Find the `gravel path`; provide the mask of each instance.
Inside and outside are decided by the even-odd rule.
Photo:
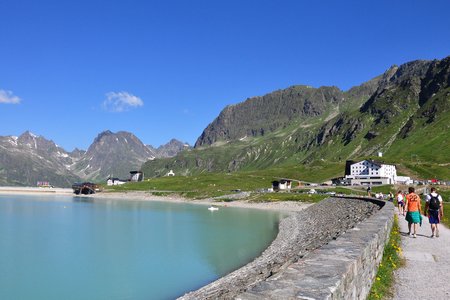
[[[423,220],[423,224],[418,230],[417,239],[407,235],[408,230],[408,226],[403,216],[399,216],[399,220],[400,232],[402,236],[402,246],[404,258],[406,259],[406,265],[398,270],[394,273],[396,279],[394,295],[393,299],[450,299],[450,287],[448,283],[448,276],[450,273],[450,230],[439,224],[440,234],[440,238],[431,238],[431,230],[427,216]]]

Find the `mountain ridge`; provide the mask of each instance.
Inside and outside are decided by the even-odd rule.
[[[97,135],[87,151],[76,148],[71,152],[66,151],[51,140],[27,131],[18,137],[12,136],[0,136],[0,185],[23,185],[34,186],[39,181],[47,181],[56,186],[67,187],[77,181],[91,180],[96,181],[103,181],[111,174],[125,179],[129,177],[129,171],[141,169],[141,165],[146,161],[158,157],[169,157],[181,149],[189,148],[186,144],[173,139],[165,145],[161,145],[156,151],[145,145],[135,136],[131,133],[122,131],[116,133],[106,130]]]
[[[410,156],[425,157],[427,161],[436,163],[436,173],[448,175],[448,171],[438,166],[449,161],[445,153],[450,153],[448,130],[445,120],[450,119],[450,56],[440,60],[417,60],[400,65],[393,65],[382,74],[358,86],[342,91],[335,87],[325,87],[315,88],[304,86],[294,86],[258,97],[253,97],[235,105],[224,108],[217,118],[207,126],[197,141],[194,150],[180,153],[171,159],[163,159],[145,163],[143,169],[152,174],[165,174],[169,168],[177,173],[186,175],[207,172],[229,172],[251,170],[280,166],[303,165],[319,160],[335,162],[362,157],[373,156],[382,151],[385,159],[404,162],[412,170],[424,173],[423,168],[408,163]],[[434,151],[429,150],[430,144],[428,140],[434,136],[437,141]],[[261,121],[269,119],[267,126],[261,127]],[[318,99],[316,103],[310,103],[309,99]],[[411,142],[418,146],[410,147]],[[435,153],[432,157],[429,152]]]

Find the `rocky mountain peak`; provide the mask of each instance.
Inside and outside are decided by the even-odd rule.
[[[106,130],[98,134],[96,138],[94,139],[94,143],[96,143],[100,142],[103,138],[113,135],[113,131],[112,133],[110,130]]]
[[[189,149],[191,148],[188,143],[179,142],[181,141],[175,139],[171,139],[167,144],[163,145],[162,145],[156,150],[158,159],[159,158],[163,158],[175,156],[177,153],[183,150]]]
[[[134,135],[128,132],[122,131],[116,133],[106,130],[97,136],[87,151],[76,148],[71,152],[67,152],[52,141],[27,131],[18,137],[8,136],[0,137],[0,181],[0,185],[35,185],[37,181],[48,181],[57,186],[69,186],[74,182],[85,180],[103,181],[109,174],[125,179],[129,178],[129,171],[139,170],[144,162],[155,157],[155,154]],[[165,155],[176,155],[175,151]],[[168,144],[176,144],[175,139]]]
[[[44,137],[36,135],[29,131],[26,131],[18,137],[16,141],[18,147],[26,147],[32,149],[34,149],[39,152],[44,152],[48,153],[60,151],[65,153],[65,150],[56,145],[53,141],[49,140],[48,140]]]
[[[103,179],[112,174],[117,177],[128,178],[130,171],[139,170],[142,164],[146,161],[155,157],[152,151],[146,146],[132,133],[124,131],[120,131],[116,133],[106,130],[98,135],[81,159],[77,163],[74,169],[80,177]]]
[[[21,144],[30,144],[35,141],[38,136],[34,134],[29,131],[26,131],[18,137],[18,142]]]

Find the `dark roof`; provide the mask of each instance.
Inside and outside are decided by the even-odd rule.
[[[385,164],[382,162],[373,160],[369,160],[371,163],[377,165],[381,167],[382,164]]]
[[[280,183],[282,183],[282,184],[287,182],[291,182],[291,180],[289,179],[282,179],[281,178]]]
[[[367,159],[366,159],[362,161],[367,161],[371,163],[380,167],[382,167],[380,166],[384,164],[384,163],[379,161]],[[361,161],[357,162],[354,163],[356,163],[363,162]]]

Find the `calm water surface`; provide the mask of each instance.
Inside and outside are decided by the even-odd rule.
[[[83,198],[55,196],[0,196],[0,299],[28,300],[81,299],[173,299],[185,292],[199,287],[224,275],[250,261],[264,250],[276,236],[278,222],[281,217],[279,213],[249,209],[223,208],[211,213],[206,206],[173,203],[106,200],[94,200]]]

